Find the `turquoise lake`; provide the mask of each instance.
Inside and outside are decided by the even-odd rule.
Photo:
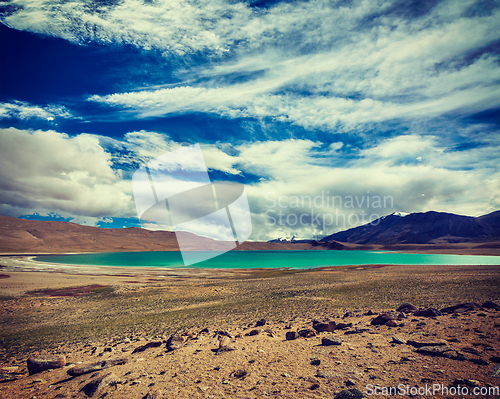
[[[201,269],[238,269],[271,268],[305,269],[330,266],[365,265],[500,265],[500,256],[443,255],[439,254],[416,254],[392,252],[354,251],[315,250],[311,251],[231,251],[211,259],[190,265],[186,268]],[[167,251],[169,252],[129,252],[101,253],[47,256],[39,256],[34,259],[43,262],[63,264],[107,266],[141,267],[185,268],[180,252]],[[202,252],[197,253],[202,256]]]

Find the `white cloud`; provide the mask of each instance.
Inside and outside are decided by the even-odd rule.
[[[11,128],[0,130],[0,202],[13,208],[55,211],[59,211],[83,217],[94,217],[132,215],[130,190],[111,167],[110,155],[103,150],[97,137],[84,134],[72,137],[53,131],[27,131]]]
[[[33,118],[43,119],[48,121],[52,121],[56,118],[68,118],[73,117],[69,110],[62,106],[52,105],[48,105],[44,107],[30,104],[26,102],[18,101],[14,101],[10,103],[0,103],[0,119],[5,118],[18,118],[23,120]]]
[[[433,210],[472,215],[479,215],[498,209],[500,196],[500,173],[497,160],[500,153],[500,141],[493,141],[458,153],[439,141],[439,137],[412,134],[384,140],[345,162],[341,144],[335,143],[325,148],[321,143],[308,140],[288,140],[247,143],[232,147],[223,143],[203,147],[205,161],[210,168],[232,174],[254,174],[264,177],[260,181],[246,185],[253,225],[252,239],[267,240],[278,235],[308,237],[318,234],[326,234],[361,223],[360,214],[381,216],[396,211],[411,212]],[[53,131],[24,131],[11,128],[0,130],[0,200],[2,213],[17,215],[25,214],[55,212],[66,217],[73,217],[76,222],[94,225],[104,217],[136,217],[130,178],[125,178],[112,167],[112,152],[117,148],[128,151],[128,159],[138,164],[183,145],[162,134],[144,131],[128,133],[122,141],[109,138],[99,145],[100,137],[84,134],[73,137]],[[372,201],[376,196],[389,198],[386,208],[367,204],[368,196]],[[283,211],[282,225],[270,225],[265,213],[270,210],[273,218]],[[304,224],[294,223],[294,218],[303,215]],[[311,221],[311,212],[320,218]],[[325,231],[317,227],[326,222]],[[338,197],[334,205],[331,201],[332,196]],[[320,197],[330,197],[329,203]],[[351,214],[357,217],[349,220]],[[159,228],[152,225],[147,228]]]
[[[500,105],[498,56],[490,55],[464,61],[471,52],[500,40],[498,25],[500,9],[493,9],[490,15],[464,17],[472,2],[442,1],[420,18],[408,19],[395,12],[393,2],[356,0],[347,7],[339,3],[317,0],[306,2],[278,3],[266,9],[252,8],[248,4],[219,0],[190,1],[186,0],[159,0],[152,2],[125,0],[116,5],[102,6],[70,1],[61,4],[46,0],[15,0],[11,3],[22,8],[3,19],[9,26],[57,36],[75,42],[127,43],[147,50],[158,49],[184,65],[174,72],[185,82],[176,87],[90,96],[90,100],[134,110],[143,118],[190,112],[209,112],[228,117],[270,118],[312,128],[350,130],[362,124],[398,119],[430,118],[454,111],[472,113]],[[261,73],[244,84],[224,83],[226,74],[245,75],[252,72]],[[198,53],[210,59],[211,63],[186,65],[184,56]],[[205,78],[202,83],[193,84],[198,78]]]

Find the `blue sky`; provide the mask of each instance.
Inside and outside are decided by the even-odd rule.
[[[91,1],[15,0],[2,3],[0,36],[0,213],[5,215],[70,221],[105,227],[138,226],[131,181],[132,173],[146,161],[184,145],[200,143],[212,180],[244,183],[252,212],[253,239],[323,236],[361,223],[361,215],[384,215],[393,212],[443,211],[476,216],[500,209],[500,67],[500,3],[496,1],[269,1]],[[390,206],[373,207],[377,198],[391,197]],[[335,206],[319,198],[338,196]],[[317,198],[316,204],[309,204],[306,197]]]

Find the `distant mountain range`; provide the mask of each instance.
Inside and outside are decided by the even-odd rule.
[[[246,242],[238,246],[235,250],[344,250],[349,249],[372,250],[395,250],[416,251],[451,250],[463,253],[496,254],[500,248],[500,210],[480,217],[471,217],[437,212],[415,213],[410,214],[396,213],[380,218],[375,222],[330,235],[320,240],[273,240],[273,242]],[[0,253],[17,253],[22,254],[84,252],[147,251],[179,251],[175,232],[163,231],[153,231],[140,228],[100,228],[59,221],[33,221],[4,216],[0,216]],[[187,233],[181,233],[190,235],[191,250],[216,250],[225,243]],[[471,247],[478,247],[471,253]]]
[[[37,221],[14,218],[0,215],[0,253],[31,254],[79,252],[108,252],[131,251],[179,251],[176,233],[167,231],[153,231],[135,227],[127,228],[104,228],[78,225],[74,223],[59,221]],[[317,247],[307,243],[298,244],[282,243],[246,242],[238,246],[237,250],[250,250],[317,249]],[[217,241],[187,233],[182,233],[190,236],[190,250],[225,250],[224,242]]]
[[[449,213],[429,211],[424,213],[395,213],[380,218],[370,223],[330,235],[320,240],[320,242],[326,242],[335,241],[344,243],[389,245],[402,244],[430,244],[495,241],[500,239],[500,211],[496,211],[489,214],[478,217],[463,216]]]

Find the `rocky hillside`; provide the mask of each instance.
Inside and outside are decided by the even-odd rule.
[[[387,245],[402,244],[425,244],[494,241],[500,239],[500,210],[480,217],[463,216],[447,213],[430,211],[425,213],[399,214],[393,214],[377,219],[371,223],[331,235],[322,239],[321,242],[337,241],[350,243]]]

